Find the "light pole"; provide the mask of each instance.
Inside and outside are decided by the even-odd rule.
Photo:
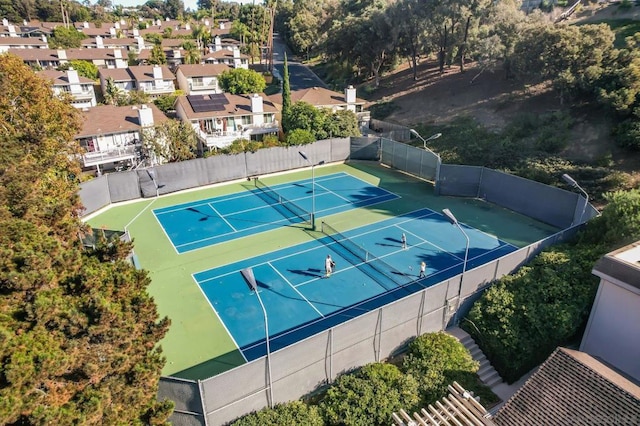
[[[425,139],[414,129],[410,129],[410,133],[411,133],[417,137],[422,141],[423,141],[423,146],[425,150],[432,152],[427,146],[427,142],[433,140],[434,140],[442,136],[442,134],[441,133],[437,133],[433,135],[426,139]]]
[[[160,196],[159,195],[159,186],[156,180],[155,175],[155,171],[150,169],[147,169],[147,172],[153,183],[155,187],[156,191],[156,197]]]
[[[466,245],[464,258],[462,275],[460,281],[458,292],[458,304],[454,318],[454,323],[457,324],[457,319],[459,307],[460,307],[461,289],[467,265],[468,255],[469,250],[470,240],[467,234],[464,230],[460,225],[457,219],[449,209],[445,207],[442,212],[452,225],[456,226],[460,230],[464,236],[466,240]]]
[[[441,163],[441,159],[439,155],[427,147],[427,142],[438,138],[443,135],[440,133],[436,133],[430,136],[429,138],[425,139],[414,129],[409,129],[410,133],[417,137],[423,142],[423,146],[426,151],[434,155],[436,159],[435,175],[436,189],[438,184],[440,172]]]
[[[265,333],[267,357],[268,384],[269,390],[269,407],[273,409],[273,401],[272,378],[271,372],[270,351],[269,340],[268,323],[268,319],[266,310],[260,296],[252,268],[247,268],[240,271],[243,278],[251,291],[255,292],[262,309],[265,327]]]
[[[565,174],[562,175],[562,179],[573,188],[577,188],[579,190],[583,193],[585,197],[585,201],[583,209],[580,218],[580,223],[582,223],[583,219],[589,199],[588,193],[581,187],[578,184],[572,177],[565,173]],[[573,225],[573,220],[571,225],[572,227]]]
[[[304,151],[298,151],[299,155],[307,162],[311,165],[312,177],[312,201],[311,220],[311,224],[312,230],[315,230],[315,175],[314,171],[315,165],[310,160]]]

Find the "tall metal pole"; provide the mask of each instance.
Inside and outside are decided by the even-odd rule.
[[[464,256],[462,276],[461,277],[458,290],[458,301],[454,318],[454,324],[458,324],[458,312],[460,307],[461,295],[461,290],[467,265],[469,248],[470,244],[470,240],[467,234],[464,230],[460,225],[458,221],[451,211],[447,207],[441,211],[449,221],[461,231],[466,240],[465,254]]]
[[[582,223],[586,209],[589,200],[589,196],[587,192],[581,187],[578,184],[571,176],[567,174],[563,174],[562,179],[571,186],[578,189],[579,190],[583,193],[585,197],[585,201],[583,209],[581,213],[580,219],[580,223]],[[571,225],[572,227],[573,225],[573,219]]]
[[[247,268],[240,271],[242,276],[249,287],[249,289],[255,293],[262,308],[265,327],[265,334],[267,357],[268,384],[269,392],[269,407],[273,408],[274,403],[273,396],[273,392],[270,354],[270,350],[268,326],[268,318],[266,310],[259,293],[253,271],[251,268]]]

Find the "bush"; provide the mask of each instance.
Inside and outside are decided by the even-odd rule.
[[[390,424],[392,413],[401,409],[412,410],[417,409],[418,397],[418,383],[412,375],[405,375],[393,364],[371,363],[351,373],[341,375],[329,389],[320,404],[321,413],[329,425],[359,426],[386,425]]]
[[[286,144],[291,146],[292,145],[300,145],[309,144],[315,142],[316,138],[309,130],[301,129],[295,129],[287,133],[286,138]]]
[[[614,137],[616,142],[619,146],[633,150],[640,150],[640,120],[634,119],[627,119],[617,126],[614,132]]]
[[[597,248],[561,245],[542,252],[529,265],[522,267],[517,273],[499,279],[474,305],[467,316],[479,331],[463,322],[461,326],[475,338],[494,367],[507,382],[512,383],[546,359],[557,346],[567,343],[582,331],[588,317],[597,286],[598,279],[590,273],[593,263],[604,253]]]
[[[246,415],[232,423],[233,426],[262,426],[266,425],[275,426],[296,426],[300,425],[317,426],[325,425],[317,406],[311,406],[299,401],[294,401],[284,404],[277,404],[273,409],[268,408]]]
[[[418,337],[410,343],[403,361],[403,372],[418,379],[421,401],[420,405],[425,406],[435,402],[448,394],[448,385],[455,381],[469,382],[469,376],[474,376],[478,369],[478,364],[472,358],[464,346],[455,338],[442,332],[426,334]]]

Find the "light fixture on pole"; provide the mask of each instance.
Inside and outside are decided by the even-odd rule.
[[[466,272],[470,240],[467,234],[464,230],[459,223],[457,219],[449,209],[445,207],[442,212],[452,225],[456,226],[462,233],[466,239],[466,243],[462,275],[460,281],[458,292],[458,304],[454,318],[454,323],[457,324],[457,320],[458,312],[460,306],[461,290],[465,272]]]
[[[160,196],[159,195],[159,186],[156,180],[155,173],[155,171],[151,169],[147,169],[147,172],[153,183],[155,187],[156,191],[156,197]]]
[[[268,382],[269,394],[269,407],[273,409],[273,393],[271,369],[270,353],[269,338],[267,313],[259,293],[257,283],[252,268],[247,268],[240,271],[243,278],[251,291],[255,293],[262,308],[265,327],[265,333],[267,357]]]
[[[442,134],[440,133],[433,134],[433,135],[426,139],[425,139],[414,129],[409,129],[411,133],[420,139],[423,143],[423,145],[424,149],[432,152],[427,146],[427,142],[433,140],[434,140],[442,136]]]
[[[304,151],[298,151],[299,155],[307,162],[311,165],[312,177],[312,199],[311,220],[311,224],[312,230],[315,230],[315,175],[314,171],[315,165],[310,160],[307,155]]]
[[[585,197],[585,201],[583,209],[581,213],[580,219],[580,223],[582,223],[586,209],[589,200],[589,196],[587,192],[581,187],[578,184],[571,176],[566,173],[562,175],[562,179],[568,184],[572,187],[577,189],[583,193]],[[574,222],[572,220],[571,226],[572,227]]]

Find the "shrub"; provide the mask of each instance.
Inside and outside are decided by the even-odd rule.
[[[403,361],[403,371],[418,380],[422,407],[431,404],[447,395],[448,391],[447,387],[455,380],[469,382],[469,375],[473,375],[478,369],[478,364],[472,358],[464,346],[455,338],[442,332],[425,334],[418,337],[410,343]]]
[[[294,401],[283,404],[278,404],[273,408],[267,408],[244,416],[232,423],[233,426],[262,426],[266,425],[275,426],[295,426],[299,425],[318,426],[324,425],[324,421],[320,414],[317,406],[311,406],[299,401]]]
[[[295,129],[287,133],[286,138],[286,145],[301,145],[313,143],[316,139],[312,132],[308,130],[302,129]]]
[[[418,398],[418,384],[413,376],[404,374],[394,364],[372,363],[350,373],[341,375],[329,389],[320,404],[320,409],[328,425],[360,426],[381,425],[389,425],[392,413],[400,409],[411,410],[417,408]]]

